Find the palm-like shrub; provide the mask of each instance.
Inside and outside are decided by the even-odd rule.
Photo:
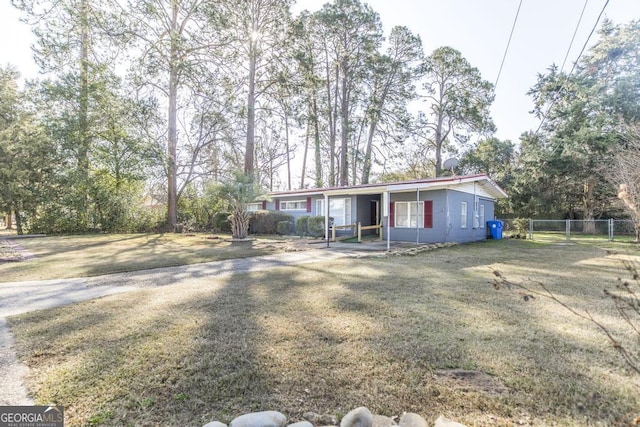
[[[232,237],[235,239],[245,239],[248,235],[250,219],[250,214],[248,210],[248,205],[260,197],[263,193],[260,187],[255,183],[251,177],[237,171],[232,179],[224,183],[221,188],[221,194],[229,203],[231,210],[231,214],[229,220],[231,225]]]

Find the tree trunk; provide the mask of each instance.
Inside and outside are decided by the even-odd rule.
[[[594,218],[593,192],[595,185],[588,181],[584,183],[583,190],[583,203],[584,223],[583,232],[586,234],[596,234],[596,228]]]
[[[233,213],[230,217],[231,226],[232,230],[232,238],[237,239],[244,239],[247,237],[249,228],[250,216],[249,212],[243,207],[237,206],[234,209]]]
[[[386,82],[381,96],[379,102],[374,103],[374,112],[372,116],[365,151],[365,155],[363,163],[362,184],[369,184],[370,176],[372,165],[372,149],[374,136],[381,113],[386,101],[390,88],[391,83],[395,74],[395,67],[394,69],[393,75],[389,76]]]
[[[82,0],[80,7],[80,77],[79,100],[78,125],[79,136],[77,156],[80,186],[80,205],[78,211],[80,226],[83,230],[87,227],[88,201],[89,159],[88,155],[90,142],[88,127],[89,89],[89,47],[88,0]]]
[[[292,187],[291,172],[291,162],[290,149],[289,132],[289,128],[288,115],[285,111],[285,135],[286,155],[287,177],[287,191],[291,191]]]
[[[370,125],[367,140],[367,144],[365,150],[365,156],[363,162],[363,167],[361,183],[364,184],[368,184],[370,179],[370,175],[372,164],[372,150],[374,134],[377,124],[377,118],[373,117]]]
[[[22,223],[22,219],[20,215],[19,209],[16,207],[14,211],[16,226],[17,234],[19,235],[24,235]]]
[[[348,67],[347,60],[343,58],[342,65],[341,106],[341,147],[339,163],[340,173],[340,186],[346,186],[349,184],[348,169],[348,148],[349,126],[349,107],[348,74]]]
[[[333,89],[331,86],[331,77],[330,79],[331,71],[330,66],[327,59],[325,66],[326,66],[327,105],[328,111],[327,110],[329,133],[329,170],[328,185],[331,186],[335,185],[335,154],[336,132],[336,127],[334,99],[332,99],[332,93]],[[337,67],[335,68],[336,80],[336,86],[337,84],[337,79],[339,72]],[[318,156],[315,161],[318,162]],[[316,112],[317,114],[317,107]]]
[[[305,184],[306,166],[308,153],[310,128],[310,120],[308,120],[307,123],[305,135],[305,143],[303,153],[302,167],[301,170],[300,189],[303,189]]]
[[[256,60],[255,41],[250,39],[251,44],[249,54],[249,84],[247,98],[247,130],[245,150],[245,155],[244,170],[244,174],[253,178],[254,174],[255,131],[255,89],[256,67]]]
[[[9,231],[10,230],[13,228],[12,216],[12,212],[10,210],[6,218],[6,227]]]
[[[177,4],[173,1],[172,18],[172,29],[170,51],[169,76],[168,123],[168,137],[167,150],[168,164],[167,168],[168,186],[167,230],[173,230],[177,223],[177,103],[179,79],[178,70],[177,20],[178,16],[178,11]]]
[[[321,142],[320,133],[318,112],[317,101],[314,96],[313,103],[313,116],[314,138],[315,162],[315,184],[317,188],[323,187],[322,159],[321,158]]]
[[[440,82],[440,95],[439,104],[435,107],[439,110],[437,114],[437,122],[435,132],[435,168],[435,176],[439,178],[442,174],[442,146],[444,142],[443,130],[444,122],[444,112],[442,111],[444,107],[444,95],[445,87],[444,82]]]

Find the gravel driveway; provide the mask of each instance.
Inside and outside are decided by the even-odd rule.
[[[18,361],[13,346],[13,337],[7,325],[6,317],[37,310],[50,308],[118,293],[149,287],[180,284],[192,284],[214,276],[221,277],[237,273],[252,272],[280,266],[296,265],[360,255],[359,251],[335,248],[283,253],[272,255],[199,264],[146,270],[87,278],[83,278],[37,281],[0,283],[0,405],[34,405],[33,400],[29,397],[22,380],[28,372],[28,367]]]

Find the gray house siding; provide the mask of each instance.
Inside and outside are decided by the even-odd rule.
[[[307,215],[311,215],[314,213],[309,213],[306,206],[306,203],[309,198],[308,196],[291,196],[287,197],[279,197],[267,202],[267,210],[271,210],[278,211],[289,214],[293,216],[295,221],[298,217]],[[283,202],[291,202],[294,201],[304,201],[303,207],[299,209],[283,209]],[[314,205],[313,198],[311,198],[311,209],[315,209]]]
[[[487,226],[486,222],[495,219],[495,203],[493,200],[485,198],[480,198],[480,205],[485,206],[484,213],[485,211],[484,225],[483,223],[484,228],[485,238],[488,236],[489,230]]]
[[[390,230],[390,234],[391,240],[412,242],[427,243],[445,242],[446,232],[446,190],[438,190],[436,191],[421,191],[419,199],[421,202],[429,200],[433,202],[432,214],[433,212],[432,228],[424,228],[424,223],[422,219],[419,219],[417,228],[403,228],[396,226],[394,212],[394,225]],[[395,209],[395,202],[413,202],[417,200],[417,194],[414,191],[405,193],[392,193],[389,200],[394,204],[393,208]]]
[[[349,216],[345,218],[339,208],[331,213],[337,225],[360,223],[364,226],[374,225],[378,220],[383,223],[383,239],[421,243],[450,242],[467,242],[487,239],[487,229],[486,222],[495,218],[495,200],[507,197],[506,193],[485,174],[455,177],[445,177],[385,184],[358,185],[350,187],[339,187],[324,189],[314,189],[272,194],[273,199],[263,204],[263,208],[282,211],[290,214],[296,219],[302,216],[322,216],[326,212],[318,212],[317,201],[328,195],[330,200],[349,199]],[[418,198],[420,202],[429,201],[424,205],[430,214],[417,219],[417,223],[409,224],[414,220],[407,210],[408,206],[395,204],[402,202],[415,202]],[[291,201],[298,201],[294,208],[281,206]],[[388,206],[393,217],[384,217]],[[340,230],[338,234],[349,234],[353,230]],[[466,213],[463,221],[463,202],[466,206]],[[394,225],[388,228],[389,223]]]
[[[431,200],[433,204],[432,215],[433,213],[432,228],[425,228],[423,223],[419,223],[417,228],[402,228],[397,226],[394,212],[394,225],[390,231],[390,240],[424,243],[451,242],[465,242],[485,240],[487,235],[486,221],[494,219],[494,201],[486,198],[478,198],[478,213],[480,213],[480,206],[484,206],[484,222],[478,217],[478,225],[474,228],[474,195],[468,193],[451,190],[440,190],[436,191],[422,191],[419,198],[421,202]],[[412,202],[417,200],[417,193],[396,193],[391,195],[391,201],[395,206],[395,202]],[[467,203],[466,228],[462,227],[462,202]]]
[[[450,219],[448,229],[450,230],[445,241],[454,242],[465,242],[485,240],[487,232],[486,225],[486,221],[493,219],[494,211],[494,205],[493,201],[483,198],[478,198],[478,215],[480,211],[480,206],[484,206],[484,222],[479,217],[476,225],[474,222],[474,195],[453,190],[447,190],[447,194],[449,206],[449,215]],[[466,203],[467,210],[465,223],[467,227],[463,227],[462,208],[463,201]]]
[[[484,221],[478,217],[477,227],[474,227],[474,194],[452,190],[429,190],[420,192],[419,198],[421,202],[432,201],[432,228],[425,228],[423,218],[418,219],[418,227],[405,228],[395,225],[390,228],[390,240],[424,243],[451,242],[465,242],[485,240],[487,236],[487,221],[494,219],[495,209],[495,202],[491,199],[478,197],[478,213],[480,213],[480,206],[484,206]],[[267,202],[265,207],[269,210],[278,210],[292,215],[296,221],[300,216],[322,216],[325,212],[317,212],[317,200],[324,200],[324,196],[318,195],[311,196],[295,196],[279,197]],[[383,225],[383,237],[386,237],[387,218],[382,217],[383,208],[381,195],[376,194],[353,196],[335,196],[330,199],[350,198],[351,202],[351,224],[359,222],[364,226],[369,225],[374,225],[375,221],[372,205],[372,201],[377,201],[380,210],[379,215]],[[390,200],[395,210],[395,202],[415,202],[417,196],[415,192],[391,193]],[[281,208],[283,203],[288,201],[305,201],[302,208],[293,210]],[[462,202],[467,203],[466,228],[462,227]],[[351,235],[353,230],[337,230],[337,235]],[[310,213],[306,205],[307,201],[311,202]],[[369,234],[376,232],[368,230]]]
[[[275,210],[292,215],[295,221],[302,216],[324,216],[325,212],[317,212],[317,200],[324,200],[324,196],[320,195],[316,195],[312,196],[294,196],[278,197],[266,203],[267,210]],[[358,197],[354,196],[335,196],[330,199],[350,199],[350,224],[354,223],[358,217],[358,205],[357,201]],[[284,202],[299,201],[305,201],[303,209],[284,209],[283,206]],[[338,230],[336,234],[341,235],[353,234],[352,230]],[[307,207],[307,203],[311,204],[310,208]]]

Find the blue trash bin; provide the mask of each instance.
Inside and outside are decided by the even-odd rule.
[[[490,237],[497,240],[502,239],[503,226],[503,222],[499,220],[492,220],[487,222],[488,227],[490,235]]]

